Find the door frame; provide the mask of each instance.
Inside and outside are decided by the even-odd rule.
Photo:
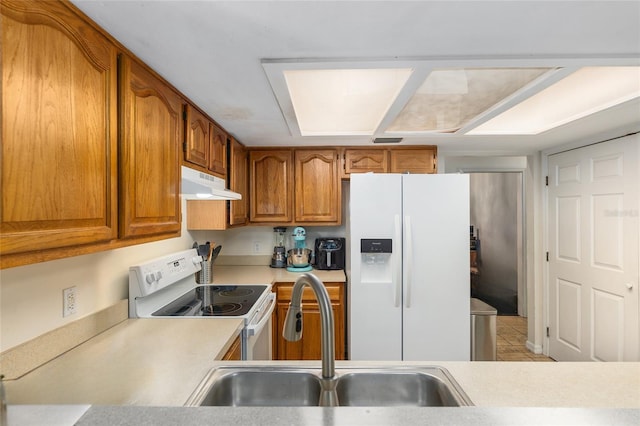
[[[541,160],[542,180],[548,179],[549,173],[549,157],[556,154],[579,149],[598,144],[612,141],[639,134],[640,131],[636,131],[613,137],[608,137],[604,136],[590,140],[577,141],[548,149],[541,152]],[[549,310],[550,302],[550,289],[549,262],[543,260],[542,271],[543,286],[542,291],[542,309],[543,327],[542,352],[544,355],[549,356],[549,345],[550,339],[548,331],[550,320],[550,314]],[[549,199],[549,188],[546,182],[541,182],[542,188],[542,225],[543,233],[542,237],[543,245],[543,258],[549,251],[549,219],[548,215]],[[638,150],[638,164],[640,164],[640,150]]]

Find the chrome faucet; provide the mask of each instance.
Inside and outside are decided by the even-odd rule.
[[[5,395],[4,384],[4,375],[0,374],[0,426],[7,426],[7,403]]]
[[[293,287],[291,300],[284,323],[283,336],[287,341],[299,341],[302,336],[303,325],[301,303],[304,286],[310,286],[314,292],[319,305],[321,320],[322,377],[323,389],[320,396],[319,406],[338,406],[338,400],[336,391],[335,368],[335,336],[333,311],[328,293],[322,281],[312,274],[304,273],[297,279]]]

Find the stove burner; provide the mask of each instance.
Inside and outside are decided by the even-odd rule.
[[[208,305],[203,308],[203,316],[212,316],[232,313],[237,311],[241,309],[242,305],[238,303],[215,303],[217,304]]]
[[[242,297],[250,295],[254,293],[254,290],[250,288],[242,287],[237,287],[237,288],[230,290],[223,290],[219,292],[220,297],[221,296],[228,297]]]

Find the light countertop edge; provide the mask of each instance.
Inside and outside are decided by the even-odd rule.
[[[222,357],[242,330],[243,319],[182,318],[156,318],[152,319],[129,319],[115,326],[77,347],[54,359],[19,379],[5,381],[6,397],[10,404],[77,404],[182,406],[209,370],[214,362]]]

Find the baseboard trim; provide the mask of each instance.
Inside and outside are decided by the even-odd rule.
[[[543,349],[541,345],[536,345],[531,342],[527,340],[526,343],[526,347],[527,349],[535,354],[541,354],[543,353]]]

